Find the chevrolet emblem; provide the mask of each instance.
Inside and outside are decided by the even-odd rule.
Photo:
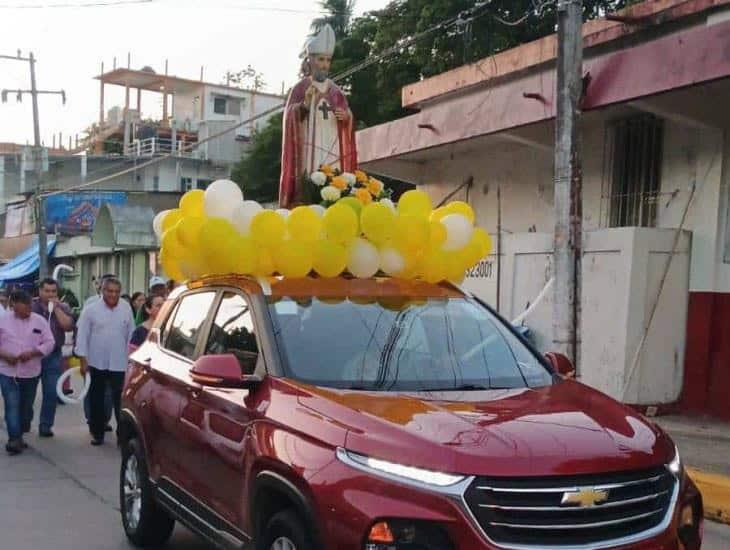
[[[585,488],[574,491],[564,492],[561,502],[562,505],[576,505],[583,508],[587,507],[591,507],[606,501],[608,498],[608,491],[589,488]]]

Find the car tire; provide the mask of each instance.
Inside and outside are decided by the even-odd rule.
[[[256,547],[260,550],[315,550],[310,536],[302,521],[294,510],[284,510],[274,515],[268,522],[263,535],[261,543]]]
[[[174,526],[174,519],[161,508],[154,498],[152,486],[150,482],[144,453],[137,439],[130,439],[123,447],[120,474],[120,508],[123,526],[128,539],[133,545],[141,548],[156,547],[163,545],[171,536]]]

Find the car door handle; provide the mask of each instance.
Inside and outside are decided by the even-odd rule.
[[[192,398],[197,399],[200,395],[200,390],[197,388],[189,387],[187,388],[188,392]]]

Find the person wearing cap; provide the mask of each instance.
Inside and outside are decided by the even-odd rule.
[[[12,455],[22,452],[26,446],[23,440],[23,434],[29,431],[32,417],[32,407],[41,371],[41,359],[51,353],[56,344],[48,322],[41,316],[32,312],[32,300],[30,295],[22,290],[14,290],[10,297],[13,308],[12,313],[0,316],[0,388],[4,403],[4,415],[8,436],[6,451]]]
[[[159,276],[154,276],[150,278],[149,287],[149,292],[148,296],[152,297],[156,297],[158,296],[166,299],[168,295],[167,283],[166,283],[165,279]],[[144,308],[140,308],[135,315],[135,326],[140,326],[144,321]]]

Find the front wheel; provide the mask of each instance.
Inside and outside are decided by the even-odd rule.
[[[124,445],[122,452],[122,460],[120,474],[120,507],[123,525],[126,534],[131,543],[138,547],[144,548],[162,546],[170,537],[174,527],[174,520],[155,502],[146,464],[144,454],[139,443],[136,439],[132,439]]]
[[[285,510],[274,515],[267,524],[263,538],[263,543],[257,547],[261,550],[313,550],[314,546],[308,533],[298,515],[292,510]]]

